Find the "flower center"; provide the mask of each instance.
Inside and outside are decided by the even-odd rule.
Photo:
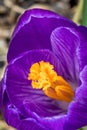
[[[45,94],[46,95],[51,98],[58,100],[60,100],[64,101],[69,102],[73,99],[74,95],[74,92],[72,88],[68,82],[63,79],[63,77],[57,75],[56,71],[54,70],[54,66],[52,65],[48,62],[41,61],[37,63],[35,63],[33,64],[30,69],[30,73],[28,75],[28,80],[32,80],[32,82],[31,83],[33,88],[36,89],[42,89]]]

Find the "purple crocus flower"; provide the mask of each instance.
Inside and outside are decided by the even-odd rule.
[[[5,119],[8,124],[19,130],[75,130],[87,125],[87,35],[86,37],[87,32],[87,28],[80,26],[75,25],[74,23],[62,17],[57,14],[50,11],[39,9],[31,9],[33,10],[28,10],[21,16],[12,36],[8,53],[8,64],[3,77],[1,85],[1,96],[0,100],[1,100],[0,106]]]

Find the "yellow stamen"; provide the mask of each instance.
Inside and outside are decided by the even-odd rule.
[[[52,65],[48,62],[40,61],[39,63],[35,63],[31,66],[30,71],[30,73],[28,75],[28,80],[32,80],[32,82],[31,83],[33,88],[38,89],[42,89],[47,96],[54,99],[59,100],[60,100],[64,101],[69,102],[73,99],[74,95],[74,92],[72,88],[68,82],[63,79],[63,77],[57,75],[56,71],[54,70],[54,66]]]

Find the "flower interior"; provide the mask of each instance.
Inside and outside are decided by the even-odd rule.
[[[42,90],[45,94],[47,96],[54,99],[68,102],[71,102],[74,96],[74,92],[71,86],[63,77],[58,75],[54,69],[54,66],[52,65],[48,62],[41,61],[36,63],[35,63],[31,66],[30,71],[30,73],[28,75],[28,80],[29,80],[33,81],[31,83],[33,88],[36,89],[42,89]]]

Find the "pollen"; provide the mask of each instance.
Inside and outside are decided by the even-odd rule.
[[[56,71],[54,70],[54,66],[52,65],[48,62],[41,61],[37,63],[35,63],[31,66],[30,71],[28,75],[28,80],[31,80],[31,84],[34,89],[41,89],[45,94],[47,96],[54,99],[63,101],[70,102],[72,101],[74,96],[74,92],[71,86],[63,77],[58,75]]]

